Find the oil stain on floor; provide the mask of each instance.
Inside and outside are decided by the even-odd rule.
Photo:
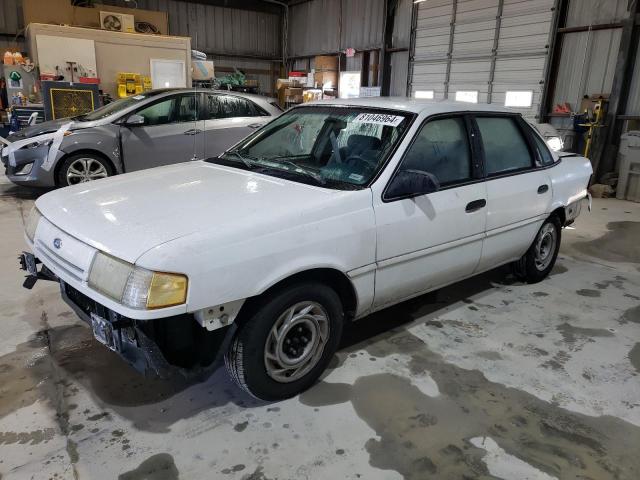
[[[365,445],[372,466],[382,469],[395,470],[408,480],[428,478],[492,478],[483,459],[486,452],[469,441],[477,437],[490,437],[508,454],[549,475],[560,478],[601,479],[640,479],[640,461],[637,448],[640,443],[640,428],[611,416],[591,417],[571,412],[541,400],[531,394],[489,381],[480,371],[462,369],[443,360],[441,356],[430,351],[422,340],[408,332],[401,332],[361,345],[370,355],[380,358],[396,353],[411,355],[409,366],[413,376],[429,375],[437,384],[441,395],[430,397],[413,385],[409,379],[386,373],[361,377],[353,385],[322,382],[299,397],[303,404],[314,407],[350,401],[360,418],[375,431],[379,439],[369,439]]]
[[[172,456],[166,453],[161,453],[153,456],[144,461],[135,469],[118,476],[118,480],[179,480],[179,472]]]
[[[575,248],[583,253],[606,261],[615,262],[627,262],[640,263],[640,242],[637,241],[640,236],[640,222],[624,221],[620,222],[611,222],[607,224],[608,232],[601,237],[587,242],[576,243]]]

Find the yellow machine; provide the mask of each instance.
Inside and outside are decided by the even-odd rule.
[[[588,127],[586,142],[583,155],[584,157],[589,158],[590,153],[593,141],[593,137],[597,128],[600,128],[606,126],[602,123],[604,116],[604,105],[605,99],[601,99],[596,100],[593,110],[593,115],[586,115],[590,120],[586,123],[578,125],[585,127]]]
[[[121,98],[127,97],[133,95],[139,94],[152,88],[150,77],[141,75],[136,73],[119,72],[118,75],[118,97]]]

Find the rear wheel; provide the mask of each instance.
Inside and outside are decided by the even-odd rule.
[[[291,397],[311,387],[326,367],[338,346],[342,332],[343,320],[343,306],[337,293],[328,286],[317,283],[306,283],[285,288],[263,302],[240,329],[225,356],[225,364],[230,375],[241,388],[259,399],[272,401]]]
[[[61,166],[58,175],[58,186],[65,186],[74,185],[79,183],[83,183],[111,176],[113,173],[111,166],[107,161],[97,155],[84,153],[68,156]]]
[[[561,236],[561,222],[555,215],[548,218],[541,227],[533,243],[523,257],[514,263],[514,271],[518,277],[529,283],[536,283],[544,279],[554,267],[560,246]]]

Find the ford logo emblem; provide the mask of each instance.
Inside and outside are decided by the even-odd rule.
[[[60,249],[62,245],[62,242],[60,238],[55,238],[53,241],[53,245],[56,249]]]

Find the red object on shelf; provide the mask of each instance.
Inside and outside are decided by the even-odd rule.
[[[100,83],[100,79],[95,77],[80,77],[79,80],[80,83],[87,84],[98,84]]]
[[[293,71],[289,72],[289,77],[303,77],[307,76],[307,73],[305,72],[296,71]]]

